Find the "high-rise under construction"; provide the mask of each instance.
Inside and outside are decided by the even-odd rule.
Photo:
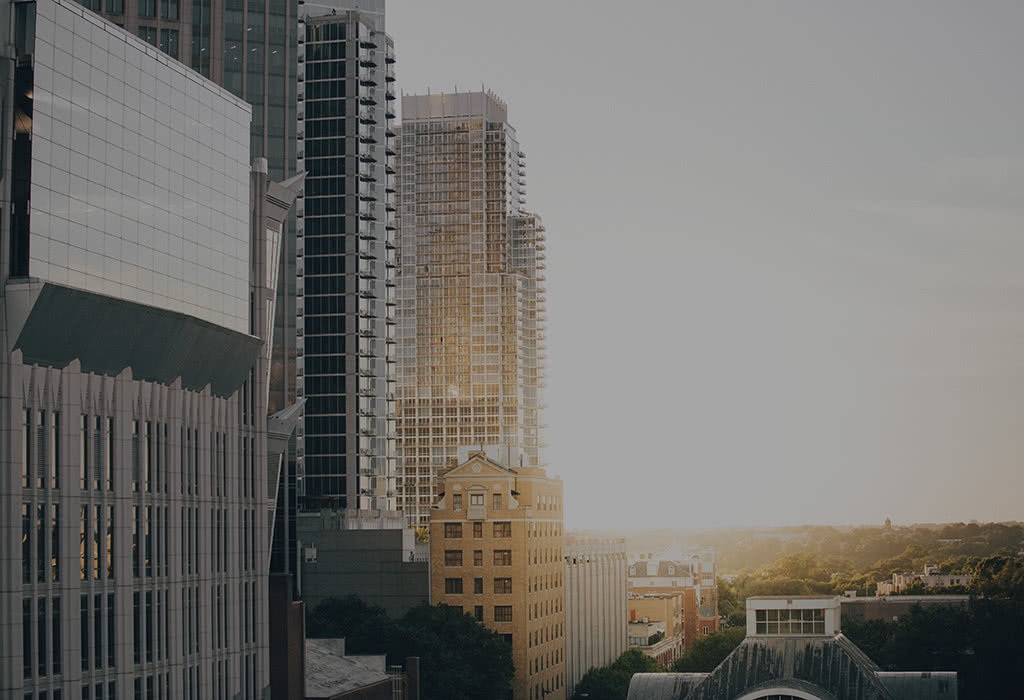
[[[427,525],[438,471],[456,465],[459,446],[497,445],[522,456],[523,466],[542,466],[539,416],[544,365],[545,235],[539,216],[525,209],[525,156],[507,119],[507,105],[490,92],[403,96],[398,181],[398,359],[397,450],[399,465],[399,504],[410,526]]]

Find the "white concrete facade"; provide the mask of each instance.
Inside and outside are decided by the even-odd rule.
[[[571,697],[578,682],[589,669],[611,665],[627,648],[626,552],[624,539],[573,541],[569,537],[564,547],[565,569],[566,622],[566,662],[567,696]]]

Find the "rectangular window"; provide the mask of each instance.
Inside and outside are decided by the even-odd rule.
[[[474,606],[474,619],[479,622],[482,622],[484,617],[484,610],[483,606]]]
[[[105,457],[105,477],[107,490],[113,490],[114,456],[115,437],[114,420],[111,416],[106,419],[106,435],[107,441]],[[99,418],[97,418],[97,427],[99,427]]]
[[[470,496],[470,506],[484,506],[484,494],[480,493],[471,493]]]
[[[32,508],[30,504],[23,503],[21,508],[22,520],[22,583],[27,584],[31,583],[32,535]]]
[[[474,594],[483,594],[483,578],[478,577],[474,579]]]
[[[80,489],[85,490],[89,489],[89,462],[88,435],[89,429],[88,416],[83,414],[81,420],[79,434]]]
[[[61,598],[58,596],[54,596],[51,602],[51,620],[52,670],[53,674],[62,674],[62,621]]]
[[[463,578],[445,578],[445,594],[463,594]]]
[[[91,523],[92,535],[92,576],[93,580],[100,580],[100,533],[102,514],[102,506],[95,504]]]
[[[115,664],[115,593],[107,593],[107,664],[108,668],[113,668]],[[101,652],[97,650],[98,655]],[[113,700],[113,695],[110,699]]]
[[[60,451],[60,411],[51,411],[51,419],[48,426],[48,447],[47,451],[50,475],[50,489],[56,489],[60,488],[60,476],[58,458]]]
[[[115,15],[124,15],[124,0],[107,0],[106,5],[108,14]]]
[[[445,538],[462,538],[462,523],[444,523],[444,534]]]
[[[23,601],[22,620],[23,634],[23,678],[31,678],[33,674],[33,648],[32,638],[33,616],[33,607],[31,598],[25,598]]]
[[[88,605],[89,597],[87,593],[80,595],[80,646],[81,670],[86,672],[89,668],[89,619],[90,621]]]
[[[493,583],[494,585],[494,594],[512,594],[512,579],[507,577],[495,578]]]
[[[140,445],[139,420],[132,420],[132,427],[131,457],[132,471],[132,476],[131,489],[133,493],[139,491],[140,471]],[[145,38],[142,33],[144,28],[139,27],[140,37]]]
[[[496,538],[510,538],[512,535],[511,521],[499,521],[493,523],[493,536]]]
[[[105,530],[105,545],[106,577],[113,580],[114,576],[112,556],[114,549],[114,526],[115,528],[113,505],[106,505]]]
[[[478,567],[483,565],[483,550],[473,550],[473,565]]]
[[[88,576],[88,521],[89,505],[82,505],[80,508],[80,580],[87,580]]]
[[[156,17],[156,0],[138,0],[138,14],[142,17]]]
[[[495,606],[494,611],[494,622],[512,622],[512,606]]]
[[[22,488],[29,488],[30,484],[31,462],[31,409],[25,409],[23,414],[22,433],[22,457],[21,464]]]
[[[59,504],[50,504],[50,524],[51,546],[50,558],[51,582],[60,582],[60,564],[61,560],[60,553],[60,508]]]
[[[40,583],[45,582],[47,573],[45,528],[46,524],[46,506],[39,503],[36,507],[36,541],[37,557],[36,581]]]
[[[152,577],[153,547],[153,521],[152,514],[153,506],[145,506],[144,541],[144,551],[145,577]]]
[[[462,558],[462,550],[445,550],[444,556],[445,566],[462,566],[463,561]]]
[[[473,522],[473,538],[478,539],[483,537],[483,522]]]
[[[458,511],[462,511],[462,494],[453,494],[453,510]]]
[[[161,18],[167,20],[179,20],[179,0],[163,0],[161,7]]]
[[[36,488],[43,489],[46,485],[46,472],[48,464],[46,452],[47,439],[46,430],[46,410],[36,411],[36,422],[34,427],[35,437],[35,446],[34,462],[36,473]]]
[[[497,566],[512,566],[512,550],[494,550],[493,563]]]
[[[103,627],[104,623],[103,618],[103,594],[95,594],[93,598],[93,654],[94,664],[96,668],[102,668],[104,659],[102,641]]]
[[[492,496],[492,510],[498,511],[502,509],[502,494],[498,493],[494,493]]]
[[[140,533],[140,507],[136,505],[132,505],[132,545],[131,549],[132,555],[132,563],[133,577],[138,578],[140,574],[139,541]]]
[[[151,590],[145,593],[145,612],[146,642],[145,655],[147,663],[151,663],[153,659],[154,631],[153,624],[153,595]]]
[[[40,677],[48,675],[46,666],[47,658],[47,651],[46,598],[39,598],[37,601],[37,611],[38,615],[37,620],[36,634],[37,638],[37,672]]]
[[[141,607],[140,592],[136,591],[133,594],[133,660],[136,665],[141,662]]]
[[[143,426],[141,449],[142,468],[141,473],[143,481],[143,490],[146,492],[152,492],[153,471],[153,448],[152,425],[151,421],[146,421]]]

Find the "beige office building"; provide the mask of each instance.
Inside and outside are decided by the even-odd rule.
[[[543,467],[538,416],[543,381],[545,233],[539,217],[525,209],[525,162],[514,129],[507,121],[507,106],[490,92],[403,96],[398,167],[397,304],[397,412],[398,504],[410,526],[428,524],[439,471],[456,466],[459,446],[499,445],[523,452],[525,467]]]
[[[430,513],[431,603],[456,606],[502,636],[511,644],[516,673],[513,683],[514,700],[562,700],[568,696],[565,663],[565,592],[564,587],[562,481],[548,477],[544,470],[536,467],[509,467],[481,452],[471,452],[464,462],[439,476],[441,492]]]
[[[567,694],[571,697],[577,683],[588,670],[611,665],[626,649],[627,633],[626,552],[624,539],[604,539],[580,540],[567,536],[564,547],[566,614],[566,660]]]

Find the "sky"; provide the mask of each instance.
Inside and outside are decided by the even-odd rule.
[[[1024,61],[1024,2],[744,2],[528,0],[388,0],[387,26],[396,46],[398,86],[408,94],[489,88],[503,97],[527,158],[528,206],[543,216],[548,238],[547,458],[550,472],[564,479],[567,527],[682,528],[947,521],[1024,519],[1024,81],[1019,74]]]

